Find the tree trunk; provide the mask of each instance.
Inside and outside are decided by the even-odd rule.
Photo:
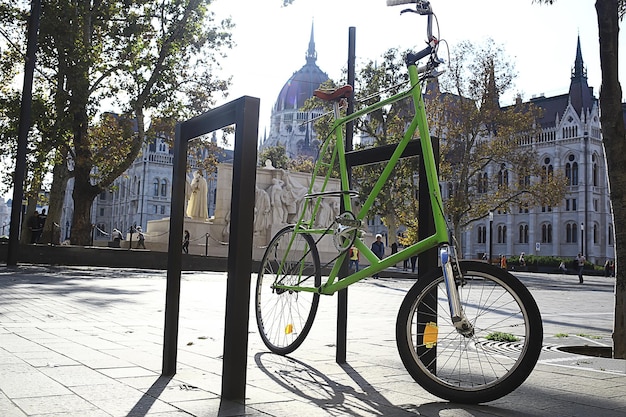
[[[49,207],[46,221],[41,239],[42,243],[60,244],[60,227],[62,212],[65,196],[66,188],[70,173],[64,156],[61,162],[55,165],[53,169],[53,178],[50,192]]]
[[[610,187],[615,235],[616,260],[615,319],[613,336],[614,350],[614,358],[626,359],[626,269],[619,268],[621,260],[626,260],[626,216],[626,144],[626,130],[624,126],[623,113],[621,101],[622,92],[618,77],[618,39],[619,29],[618,0],[596,0],[596,6],[598,21],[602,85],[600,95],[601,120]]]

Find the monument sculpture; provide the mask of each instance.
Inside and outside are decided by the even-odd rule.
[[[194,172],[194,177],[190,185],[191,193],[187,209],[187,215],[192,219],[206,221],[208,217],[208,202],[207,200],[208,186],[207,182],[202,175],[202,171],[198,170]]]
[[[305,204],[308,213],[312,210],[316,200],[305,198],[310,181],[311,173],[292,172],[274,168],[269,162],[263,166],[257,169],[255,194],[254,209],[255,216],[253,225],[254,239],[254,259],[260,259],[265,247],[276,232],[287,225],[296,221],[295,216]],[[232,169],[232,164],[218,164],[216,200],[214,215],[208,219],[207,182],[200,171],[195,171],[191,182],[186,181],[186,203],[184,228],[190,232],[192,237],[189,247],[189,254],[204,254],[208,242],[208,253],[212,256],[227,256],[231,221],[230,216]],[[146,238],[152,250],[166,250],[169,232],[169,217],[159,220],[149,221]],[[321,201],[315,227],[325,228],[331,226],[339,212],[339,199],[337,195],[327,195]],[[326,251],[333,257],[336,253],[331,238],[325,238],[317,244],[322,256]],[[327,190],[337,190],[339,186],[338,180],[330,179]],[[314,193],[321,191],[315,188]]]

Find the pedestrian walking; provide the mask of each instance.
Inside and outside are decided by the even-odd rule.
[[[121,232],[116,228],[114,228],[111,233],[111,239],[113,243],[112,247],[120,248],[121,244],[121,240],[123,240],[123,236]]]
[[[136,229],[138,234],[138,242],[136,246],[136,250],[137,249],[141,248],[146,249],[145,244],[145,236],[142,231],[142,229],[139,225]]]
[[[354,271],[357,272],[359,271],[359,251],[354,244],[350,249],[349,258],[349,269],[352,269],[353,265],[354,267]]]
[[[381,233],[376,235],[376,240],[372,243],[371,248],[372,252],[380,259],[383,259],[385,250],[384,245],[382,241],[382,237]],[[373,275],[373,278],[377,279],[381,276],[377,273]]]
[[[185,230],[184,232],[184,236],[183,240],[182,249],[185,254],[188,254],[188,250],[190,241],[190,234],[188,230]]]
[[[500,260],[500,267],[505,270],[507,269],[507,260],[506,255],[501,255]]]
[[[579,283],[582,284],[583,282],[583,271],[586,260],[583,254],[579,253],[576,258],[576,260],[578,267],[578,271]]]
[[[36,209],[29,218],[27,222],[27,225],[30,232],[31,232],[30,243],[33,244],[37,243],[40,231],[39,226],[39,213]]]

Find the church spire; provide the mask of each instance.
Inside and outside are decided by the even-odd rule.
[[[585,67],[584,67],[581,49],[580,40],[580,34],[578,37],[576,55],[574,67],[572,71],[571,79],[578,79],[587,78],[587,72]]]
[[[315,63],[317,56],[316,49],[315,51],[314,30],[314,23],[312,22],[310,39],[306,56],[306,59],[307,63]]]

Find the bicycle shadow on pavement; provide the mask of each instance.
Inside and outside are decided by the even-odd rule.
[[[503,409],[486,405],[470,405],[456,404],[443,401],[439,402],[413,403],[394,404],[380,391],[349,364],[338,365],[356,385],[343,384],[334,380],[312,366],[293,358],[278,355],[268,352],[255,354],[255,361],[258,367],[262,371],[281,387],[300,397],[303,401],[312,403],[321,409],[327,410],[330,415],[341,415],[364,416],[379,415],[399,417],[404,416],[440,416],[445,415],[482,416],[492,411],[495,415]],[[415,390],[422,390],[416,383]],[[390,390],[390,396],[395,395]]]

